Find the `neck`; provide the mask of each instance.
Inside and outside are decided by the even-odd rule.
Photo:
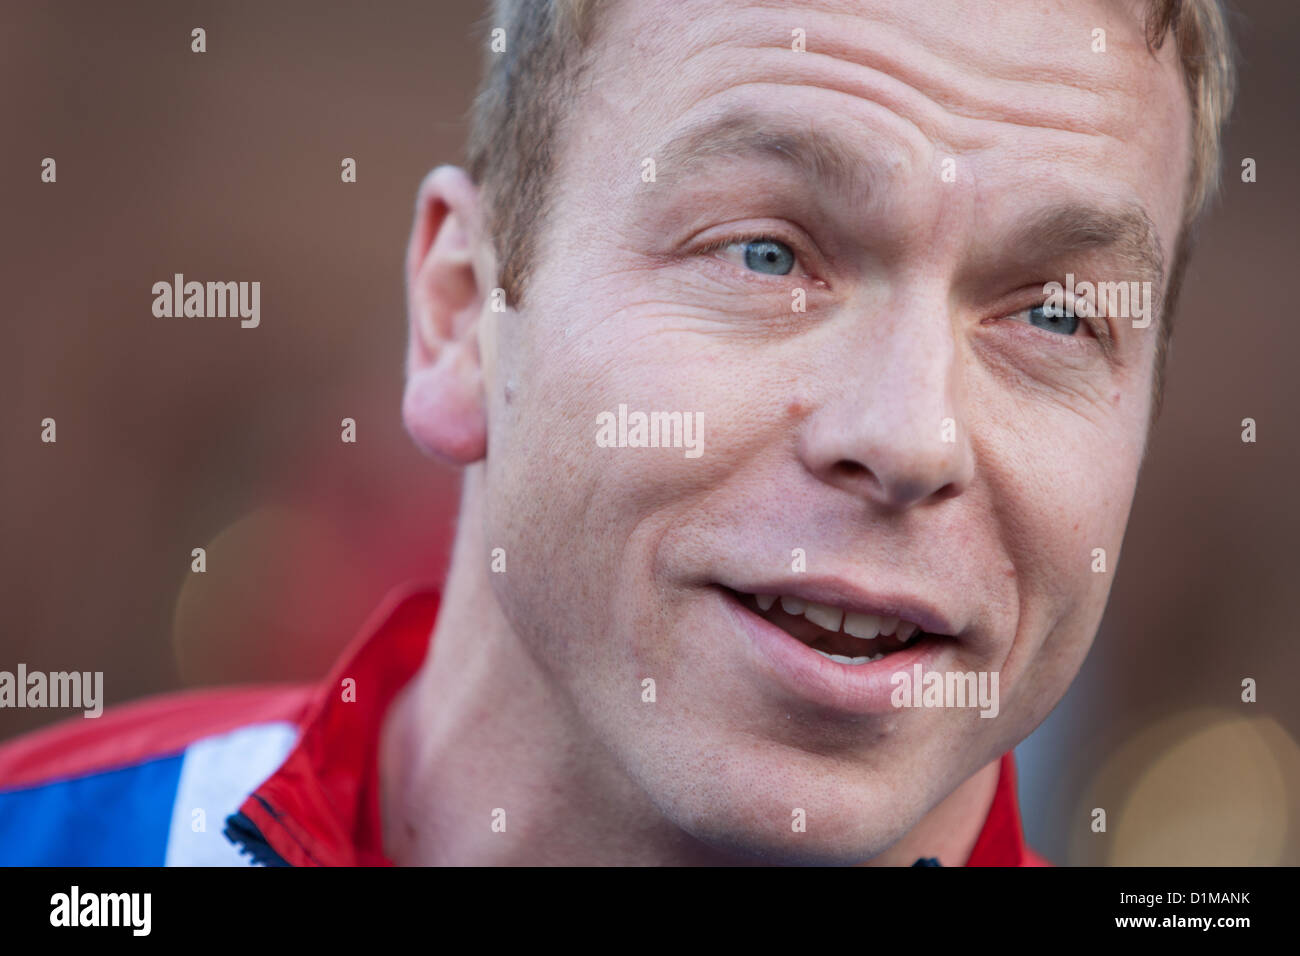
[[[429,653],[419,673],[400,693],[385,718],[380,746],[381,811],[386,855],[398,865],[631,865],[744,864],[756,861],[703,844],[662,815],[600,742],[516,636],[497,603],[490,584],[490,550],[482,537],[476,473],[469,474],[461,506],[461,521]],[[921,856],[937,857],[945,865],[962,865],[970,855],[993,799],[1000,769],[996,759],[969,778],[887,851],[868,862],[872,865],[909,865]]]

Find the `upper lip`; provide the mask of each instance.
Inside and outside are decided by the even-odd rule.
[[[742,593],[787,596],[810,602],[832,606],[849,612],[910,621],[929,634],[955,636],[959,629],[944,612],[931,603],[913,595],[901,593],[872,593],[844,579],[800,575],[796,578],[741,585],[725,584],[729,589]]]

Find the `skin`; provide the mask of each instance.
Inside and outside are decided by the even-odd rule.
[[[989,810],[1001,755],[1029,735],[1066,692],[1095,636],[1116,566],[1147,436],[1156,331],[1112,316],[1067,336],[1028,321],[1047,281],[1131,278],[1131,263],[1116,249],[1017,248],[1010,237],[1035,212],[1069,200],[1143,209],[1162,248],[1173,248],[1190,160],[1190,109],[1171,46],[1147,52],[1136,5],[1115,3],[909,2],[759,5],[615,3],[600,21],[591,84],[574,104],[558,153],[554,210],[538,236],[536,270],[518,309],[491,311],[498,262],[482,230],[481,194],[462,170],[440,166],[421,185],[407,263],[411,334],[404,422],[421,448],[466,468],[461,519],[431,654],[385,719],[380,764],[386,851],[396,863],[910,863],[922,855],[964,864]],[[942,658],[943,669],[1000,673],[1000,713],[992,720],[960,707],[857,714],[794,694],[755,659],[717,587],[791,578],[791,549],[806,549],[809,573],[841,579],[870,593],[911,594],[941,610],[957,634]],[[842,187],[763,154],[687,163],[666,145],[691,125],[740,108],[840,137],[861,174]],[[705,453],[596,446],[596,416],[618,408],[703,412]],[[789,276],[746,269],[742,246],[700,252],[713,239],[781,238],[799,259]],[[646,184],[641,159],[675,157]],[[492,548],[505,548],[507,573],[489,572]],[[805,29],[808,53],[790,51],[792,28]],[[807,313],[791,314],[793,288],[806,289]],[[490,831],[492,809],[507,810],[506,834]],[[641,702],[642,678],[656,679],[657,702]],[[1096,26],[1107,30],[1107,53],[1090,50]],[[792,808],[806,810],[807,832],[792,831]],[[1093,548],[1105,548],[1107,573],[1093,572]],[[956,182],[940,178],[945,157],[955,159]],[[939,440],[944,418],[955,424],[955,442]]]

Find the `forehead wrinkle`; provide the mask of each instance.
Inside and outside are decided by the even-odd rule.
[[[1015,127],[1123,141],[1132,133],[1131,123],[1108,129],[1118,117],[1107,106],[1103,92],[1054,80],[1025,80],[975,103],[969,89],[971,76],[965,76],[966,88],[959,92],[926,84],[907,63],[872,65],[829,52],[806,52],[796,65],[777,50],[761,47],[733,47],[745,64],[756,65],[771,56],[771,68],[763,71],[761,80],[738,81],[728,74],[704,90],[702,99],[755,83],[843,94],[885,110],[914,129],[930,144],[964,151],[991,146],[990,128]],[[1101,106],[1103,111],[1082,106],[1077,100],[1066,106],[1049,101],[1064,88],[1072,89],[1092,107]],[[1025,86],[1042,91],[1049,102],[1031,102],[1035,97],[1026,95]]]
[[[1133,132],[1132,123],[1113,98],[1131,88],[1150,60],[1140,36],[1138,17],[1108,23],[1110,52],[1103,57],[1090,52],[1088,32],[1071,48],[1062,25],[1041,14],[1050,33],[1033,32],[1034,50],[1018,50],[1010,37],[1002,45],[950,39],[942,34],[916,34],[919,24],[897,10],[832,10],[759,4],[721,14],[707,9],[687,37],[687,48],[668,57],[677,73],[699,57],[713,56],[720,89],[735,84],[746,75],[761,74],[764,82],[798,86],[816,86],[871,101],[914,125],[929,142],[967,150],[987,141],[987,123],[1124,139]],[[791,54],[789,32],[793,22],[807,30],[807,52]],[[735,25],[746,11],[752,15],[741,33]],[[1043,51],[1044,39],[1053,42],[1055,50]],[[877,19],[867,30],[865,19]]]
[[[938,29],[933,26],[934,2],[872,3],[860,1],[832,2],[825,0],[749,0],[745,7],[771,15],[784,27],[795,24],[807,30],[806,53],[826,53],[855,63],[861,59],[854,52],[888,59],[888,73],[901,64],[944,81],[952,102],[968,90],[972,71],[990,79],[1042,86],[1067,85],[1085,93],[1094,93],[1103,85],[1118,90],[1128,85],[1125,63],[1147,53],[1144,20],[1137,0],[1101,0],[1114,8],[1107,17],[1073,0],[961,0],[961,15],[970,20],[970,30],[950,32],[951,19]],[[1105,28],[1109,53],[1101,57],[1091,51],[1093,27]],[[1067,40],[1077,55],[1064,60],[1046,45]],[[744,11],[728,7],[724,16],[728,23],[738,22]],[[789,28],[775,38],[777,46],[789,47]],[[997,30],[997,42],[987,42],[987,30]],[[1007,105],[997,96],[989,101],[999,106]],[[926,84],[911,83],[920,91]],[[926,91],[936,102],[943,99]]]

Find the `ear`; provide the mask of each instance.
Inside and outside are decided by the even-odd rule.
[[[407,431],[421,449],[453,464],[469,465],[486,455],[486,412],[481,361],[477,343],[477,327],[485,299],[484,277],[475,272],[475,257],[481,229],[479,190],[464,170],[443,165],[429,173],[420,186],[405,266],[409,325],[407,375],[402,414]]]

